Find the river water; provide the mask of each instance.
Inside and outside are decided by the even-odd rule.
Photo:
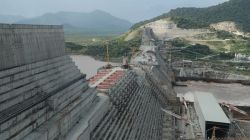
[[[97,60],[92,57],[83,55],[70,55],[70,56],[75,63],[78,67],[82,73],[87,74],[87,79],[88,79],[96,74],[98,69],[99,68],[106,65],[108,63],[101,61]],[[119,65],[116,63],[110,63],[113,65]]]

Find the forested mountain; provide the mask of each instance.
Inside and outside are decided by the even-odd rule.
[[[64,30],[65,28],[66,33],[71,33],[92,34],[119,34],[125,32],[131,27],[132,23],[128,22],[130,21],[125,20],[115,17],[108,13],[103,11],[97,10],[89,13],[68,12],[48,13],[38,17],[30,18],[25,18],[18,16],[16,16],[0,15],[0,23],[9,23],[14,24],[12,23],[23,24],[38,24],[45,25],[43,24],[56,25],[64,25]]]
[[[103,11],[97,10],[92,12],[88,13],[66,12],[52,13],[45,14],[41,16],[33,18],[31,18],[19,21],[18,23],[29,24],[53,24],[51,25],[57,24],[55,25],[60,24],[64,25],[66,32],[73,32],[94,33],[120,33],[124,32],[128,30],[132,24],[128,21],[115,17],[110,14]]]
[[[166,18],[169,17],[176,22],[179,27],[186,28],[195,28],[208,27],[211,23],[215,23],[225,21],[231,21],[236,22],[239,28],[246,32],[250,32],[250,0],[230,0],[228,1],[218,5],[205,8],[179,8],[172,10],[171,11],[153,19],[136,24],[131,28],[135,28],[146,23],[160,19]]]

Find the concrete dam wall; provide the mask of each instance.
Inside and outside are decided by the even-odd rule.
[[[100,118],[104,115],[105,108],[108,108],[108,98],[104,97],[98,96],[95,90],[88,87],[86,80],[86,75],[80,73],[78,69],[69,57],[64,53],[64,36],[62,26],[48,26],[26,25],[0,25],[0,92],[0,140],[17,140],[21,139],[34,140],[45,140],[62,139],[67,136],[73,127],[82,120],[87,124],[90,119],[89,115],[94,115]],[[101,110],[97,112],[97,108]]]
[[[166,121],[165,113],[160,108],[171,107],[166,97],[167,95],[163,92],[161,87],[157,86],[155,82],[147,72],[140,70],[135,71],[127,71],[127,74],[114,86],[110,90],[107,94],[110,98],[112,105],[108,112],[105,116],[103,120],[99,123],[93,132],[92,131],[91,139],[96,140],[156,140],[161,140],[165,137],[163,135],[165,121],[169,129],[174,128],[174,121],[171,117]],[[165,133],[168,140],[175,139],[174,131],[168,129]],[[167,92],[170,94],[171,90],[170,88]]]
[[[85,75],[81,73],[69,57],[64,53],[64,38],[62,26],[14,25],[0,24],[0,128],[0,140],[115,140],[119,139],[124,140],[160,140],[166,137],[170,140],[175,138],[173,129],[174,127],[174,121],[172,117],[165,116],[161,110],[161,107],[172,109],[171,102],[175,100],[175,97],[167,71],[164,67],[139,66],[131,70],[127,70],[124,76],[110,89],[106,92],[102,92],[90,87]]]
[[[0,45],[1,49],[0,54],[0,70],[11,68],[35,62],[53,58],[64,55],[64,36],[62,26],[50,26],[28,25],[16,25],[0,24]]]

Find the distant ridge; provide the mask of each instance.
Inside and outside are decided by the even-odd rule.
[[[71,12],[47,13],[41,16],[31,18],[27,18],[20,16],[4,15],[0,15],[0,23],[7,23],[14,24],[12,23],[23,24],[29,24],[50,25],[64,25],[65,32],[68,33],[92,34],[119,34],[127,31],[132,25],[133,24],[128,21],[120,18],[115,17],[108,13],[100,10],[99,10],[94,11],[89,13]]]
[[[132,28],[133,29],[134,29],[147,23],[161,19],[167,18],[171,18],[177,23],[178,27],[185,28],[200,28],[207,27],[212,23],[214,23],[226,21],[232,21],[236,23],[242,31],[246,32],[250,32],[250,0],[230,0],[228,1],[218,5],[205,8],[179,8],[172,10],[169,12],[155,18],[135,24]]]
[[[64,25],[66,32],[72,32],[93,33],[121,33],[126,31],[130,28],[132,24],[128,21],[115,17],[108,13],[103,11],[97,10],[89,13],[68,12],[48,13],[38,17],[25,19],[19,21],[16,23],[27,24],[40,24],[45,25],[43,24],[58,25]]]

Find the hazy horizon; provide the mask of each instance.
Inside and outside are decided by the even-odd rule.
[[[69,1],[61,0],[35,0],[37,1],[31,0],[24,0],[20,1],[8,0],[0,0],[1,3],[0,8],[0,15],[17,15],[27,17],[33,17],[40,16],[47,13],[54,13],[62,11],[71,12],[91,12],[97,10],[101,10],[109,13],[117,17],[128,20],[134,23],[143,20],[152,18],[173,9],[180,7],[206,7],[218,4],[228,0],[205,0],[201,1],[193,0],[178,0],[174,1],[160,0],[156,1],[148,0],[132,1],[134,0],[111,0],[107,1],[93,0],[73,0]]]

